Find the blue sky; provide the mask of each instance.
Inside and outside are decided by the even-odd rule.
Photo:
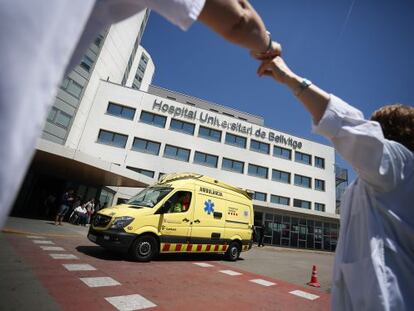
[[[283,56],[290,67],[300,75],[305,76],[319,86],[356,106],[368,116],[377,108],[390,103],[399,102],[414,106],[414,0],[313,0],[269,1],[250,1],[261,16],[273,37],[283,45]],[[320,136],[311,133],[310,119],[308,114],[286,88],[269,79],[256,77],[257,62],[250,58],[247,51],[227,42],[198,22],[185,33],[155,13],[151,13],[142,44],[151,54],[156,67],[153,84],[265,117],[265,126],[324,143],[330,143]],[[349,168],[342,159],[338,158],[338,165]],[[350,171],[350,179],[356,175]]]

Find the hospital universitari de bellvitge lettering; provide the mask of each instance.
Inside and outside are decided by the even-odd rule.
[[[196,109],[185,108],[167,104],[162,101],[158,101],[155,98],[152,109],[159,112],[169,114],[176,118],[186,119],[192,121],[198,121],[202,124],[206,124],[215,127],[229,130],[235,132],[263,139],[267,139],[271,142],[288,146],[294,149],[302,149],[302,142],[295,140],[291,137],[287,137],[282,134],[279,135],[271,131],[265,130],[260,127],[255,128],[252,126],[246,126],[239,122],[229,122],[225,120],[221,120],[216,116],[209,115],[208,111],[200,111]]]

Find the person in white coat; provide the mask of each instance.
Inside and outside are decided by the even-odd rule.
[[[262,54],[272,57],[281,53],[281,46],[271,38],[258,14],[246,0],[58,0],[54,1],[46,0],[1,0],[0,5],[0,138],[2,144],[0,151],[0,228],[2,227],[9,212],[35,150],[36,140],[40,135],[45,120],[64,73],[70,71],[80,60],[86,49],[103,28],[129,17],[147,8],[156,11],[174,24],[186,31],[194,21],[198,20],[229,41],[246,48],[256,55]]]
[[[332,290],[332,310],[414,310],[414,147],[414,107],[397,104],[383,107],[374,113],[370,120],[366,120],[361,112],[337,97],[322,90],[310,82],[291,71],[280,56],[263,62],[258,69],[258,74],[272,77],[292,90],[296,96],[313,117],[313,130],[329,139],[339,153],[350,163],[359,176],[347,189],[342,199],[341,205],[340,234],[335,256]]]

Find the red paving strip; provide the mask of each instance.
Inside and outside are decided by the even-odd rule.
[[[76,239],[52,238],[56,245],[63,247],[69,252],[79,257],[79,260],[54,260],[37,245],[25,237],[9,235],[7,237],[11,244],[27,263],[32,267],[35,274],[64,310],[77,310],[81,309],[96,310],[115,310],[104,298],[108,297],[133,294],[140,294],[157,305],[156,310],[245,310],[329,310],[329,294],[324,293],[278,280],[239,270],[243,275],[235,276],[229,276],[219,272],[221,270],[236,270],[216,261],[206,261],[215,267],[202,268],[179,256],[177,261],[160,260],[147,263],[138,263],[126,261],[120,256],[113,255],[100,249],[85,238]],[[89,288],[79,280],[79,277],[94,277],[97,276],[109,276],[121,283],[121,286],[94,288]],[[65,263],[86,263],[95,267],[98,271],[89,271],[69,272],[61,265]],[[321,297],[313,301],[288,294],[292,290],[301,290]],[[252,279],[262,279],[276,283],[277,285],[266,287],[248,281]],[[98,258],[106,255],[108,259]]]

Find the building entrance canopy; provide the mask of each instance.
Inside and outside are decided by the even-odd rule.
[[[33,168],[37,171],[42,171],[59,178],[76,181],[83,184],[106,186],[131,187],[146,187],[154,182],[152,179],[146,176],[127,169],[95,157],[93,157],[77,150],[73,149],[47,141],[40,139],[37,146],[37,150],[32,163]]]

